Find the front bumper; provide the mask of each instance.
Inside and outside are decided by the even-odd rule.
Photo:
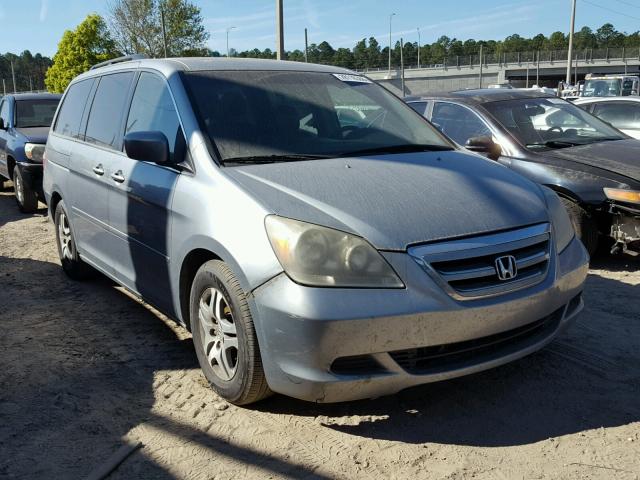
[[[249,297],[259,338],[265,372],[270,387],[273,391],[304,400],[319,402],[334,402],[376,397],[394,393],[412,386],[461,376],[498,366],[534,352],[548,343],[574,319],[583,306],[581,294],[588,267],[588,258],[580,242],[575,239],[556,259],[545,280],[533,287],[492,298],[459,302],[446,294],[407,253],[385,253],[387,259],[405,281],[407,288],[398,290],[313,288],[297,285],[283,273],[252,292]]]

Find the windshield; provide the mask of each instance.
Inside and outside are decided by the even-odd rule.
[[[20,100],[16,101],[16,127],[28,128],[29,127],[50,127],[59,101],[58,99],[39,99],[37,100]]]
[[[562,148],[609,140],[617,140],[625,138],[621,132],[576,106],[559,98],[534,98],[492,102],[483,105],[522,145],[531,150],[545,150],[557,148]]]
[[[584,85],[583,96],[588,97],[596,97],[617,96],[621,95],[621,79],[594,79],[592,80],[587,80]]]
[[[281,71],[208,71],[184,73],[185,82],[191,93],[202,127],[218,150],[223,161],[250,161],[258,159],[297,159],[338,157],[365,151],[383,153],[384,149],[404,151],[413,146],[431,146],[435,149],[451,149],[452,145],[425,120],[408,106],[384,89],[362,76],[325,73]]]

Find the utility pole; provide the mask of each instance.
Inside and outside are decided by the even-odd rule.
[[[404,99],[405,95],[405,81],[404,70],[403,49],[403,40],[401,36],[400,41],[400,57],[401,79],[401,84],[402,96]]]
[[[4,78],[2,79],[3,87],[3,96],[7,95],[6,94],[6,83]]]
[[[417,56],[418,70],[420,67],[420,56],[421,42],[420,29],[418,26],[417,30],[418,36],[418,51]]]
[[[167,40],[165,24],[164,7],[163,9],[162,3],[160,7],[161,19],[161,23],[163,39],[164,58],[168,58],[167,49]]]
[[[17,93],[16,83],[14,67],[13,60],[10,61],[12,77],[13,85],[13,92],[16,93]]]
[[[540,58],[540,53],[538,49],[536,52],[536,86],[540,86],[539,80],[539,76]]]
[[[389,77],[391,73],[391,52],[392,44],[391,46],[392,36],[392,19],[396,14],[392,12],[389,16],[389,41],[388,70]]]
[[[276,44],[277,60],[284,60],[285,55],[284,48],[284,37],[283,14],[283,0],[276,0]]]
[[[575,25],[576,0],[572,0],[572,10],[570,28],[569,42],[568,51],[567,65],[566,78],[566,83],[569,84],[571,83],[571,71],[573,56],[573,41]]]
[[[307,29],[306,27],[304,31],[305,35],[305,47],[304,54],[305,62],[308,62],[308,34]]]
[[[33,87],[32,78],[30,74],[29,76],[29,80],[30,92],[33,92]]]
[[[480,90],[482,88],[483,74],[483,46],[484,45],[480,44],[479,59],[480,66],[479,75],[479,86]]]
[[[226,43],[227,57],[228,59],[230,55],[229,44],[229,32],[237,27],[233,26],[232,27],[228,27],[226,30]]]

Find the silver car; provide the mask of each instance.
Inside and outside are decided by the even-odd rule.
[[[587,257],[556,194],[491,161],[459,149],[398,98],[365,77],[340,68],[289,62],[203,58],[152,60],[125,58],[100,65],[74,79],[62,99],[46,147],[44,189],[56,231],[62,269],[73,278],[85,278],[95,268],[191,330],[202,371],[217,393],[234,404],[249,404],[276,392],[315,402],[335,402],[386,395],[416,385],[464,375],[500,365],[538,350],[553,339],[583,309],[581,294],[587,270]]]

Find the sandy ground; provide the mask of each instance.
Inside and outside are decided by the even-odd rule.
[[[145,446],[129,457],[109,478],[116,479],[338,478],[513,479],[640,479],[640,260],[623,257],[599,259],[591,271],[586,288],[586,309],[579,322],[545,350],[512,364],[458,380],[411,389],[391,397],[337,405],[316,405],[276,396],[250,409],[228,406],[209,389],[200,373],[189,334],[102,278],[85,283],[72,282],[64,276],[57,260],[53,229],[43,210],[37,215],[19,215],[10,191],[0,193],[0,317],[4,331],[0,337],[0,479],[81,479],[111,456],[126,440],[141,440]]]

